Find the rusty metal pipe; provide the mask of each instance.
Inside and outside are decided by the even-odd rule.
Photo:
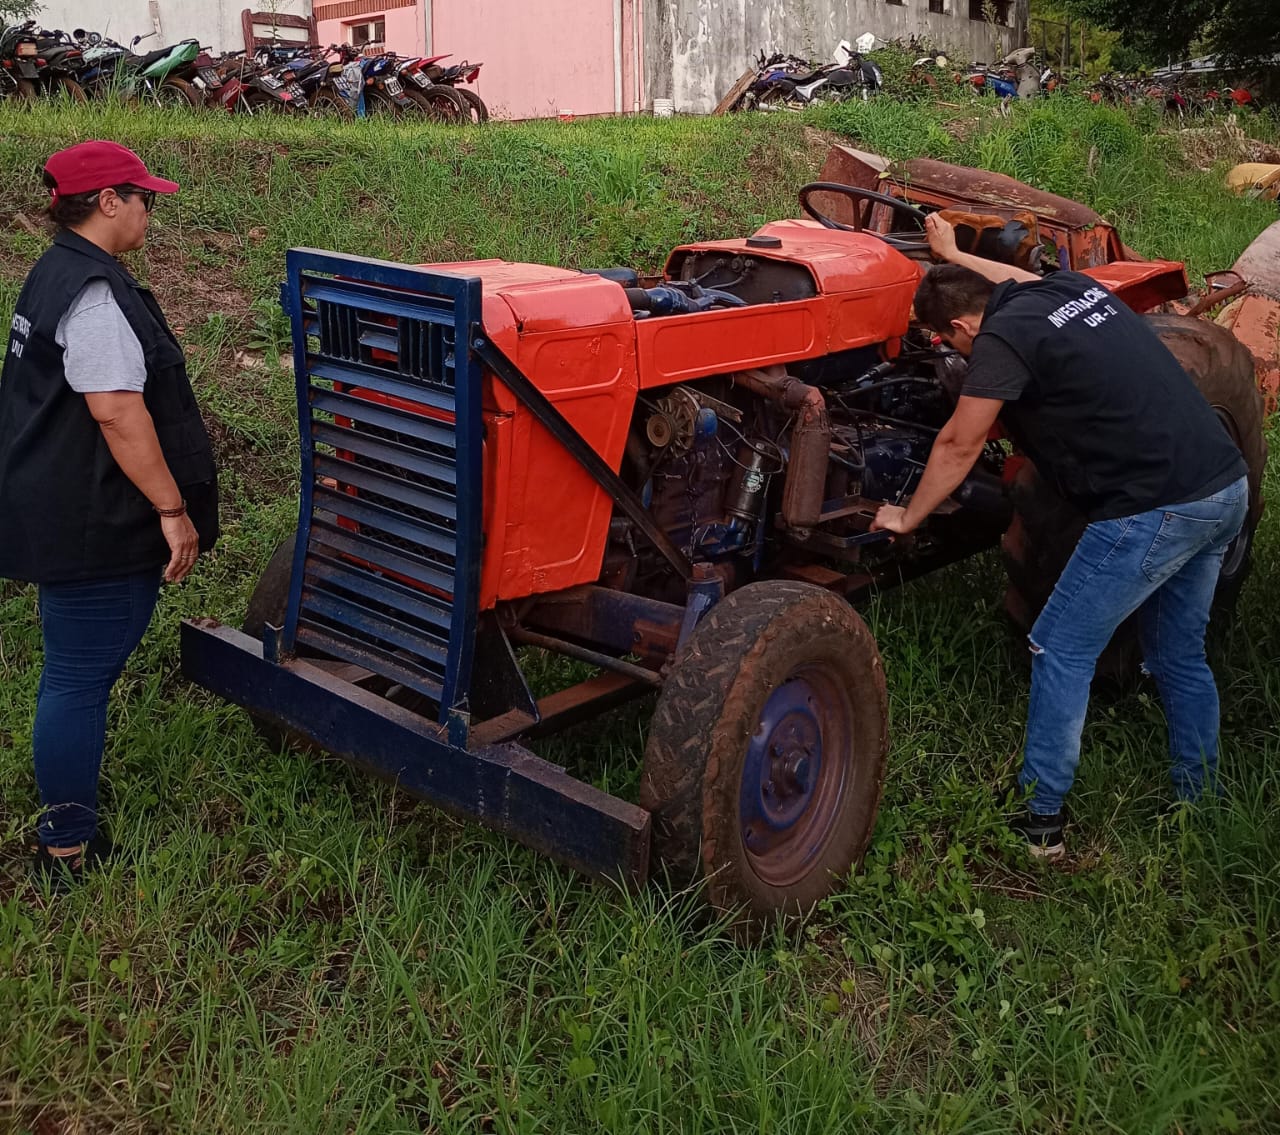
[[[791,436],[792,443],[783,489],[782,514],[785,523],[792,529],[809,529],[818,523],[824,498],[832,433],[824,398],[821,391],[788,374],[781,366],[738,372],[733,377],[734,382],[796,414]]]

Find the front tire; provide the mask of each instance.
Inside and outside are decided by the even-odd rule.
[[[797,581],[751,583],[721,601],[703,620],[679,656],[660,697],[650,730],[640,788],[640,803],[653,814],[653,863],[680,886],[703,883],[710,906],[735,918],[742,929],[757,929],[779,915],[804,914],[829,893],[863,856],[870,840],[879,804],[888,743],[886,679],[874,640],[861,619],[843,599],[821,588]]]
[[[156,89],[156,101],[161,107],[188,110],[200,107],[204,101],[200,92],[192,83],[177,77],[169,77],[162,81]]]

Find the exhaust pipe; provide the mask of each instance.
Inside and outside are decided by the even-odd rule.
[[[736,373],[733,377],[734,382],[797,414],[791,437],[792,445],[784,482],[782,509],[783,521],[792,529],[809,529],[818,524],[824,498],[832,433],[823,395],[818,388],[810,386],[787,374],[782,366],[774,366]]]

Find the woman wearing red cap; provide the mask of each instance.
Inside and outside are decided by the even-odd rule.
[[[0,383],[0,577],[37,583],[45,654],[33,731],[35,773],[43,807],[34,869],[59,888],[110,850],[98,827],[98,785],[109,693],[152,616],[161,581],[180,582],[217,537],[217,488],[211,447],[187,377],[183,353],[153,297],[116,258],[143,245],[156,194],[177,192],[178,184],[151,175],[138,155],[116,143],[92,140],[53,154],[44,167],[55,241],[30,272],[16,303]]]

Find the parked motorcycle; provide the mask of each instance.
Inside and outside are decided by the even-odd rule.
[[[423,66],[417,74],[424,76],[423,82],[434,84],[452,90],[464,104],[463,119],[468,119],[474,124],[483,124],[489,120],[488,108],[479,95],[462,84],[474,83],[477,79],[482,64],[465,61],[448,67],[441,67],[438,61],[449,57],[449,55],[439,55],[423,61]]]
[[[37,62],[40,50],[34,20],[29,20],[24,23],[6,27],[0,34],[0,95],[34,102],[38,94],[39,68]]]
[[[364,95],[364,108],[367,115],[375,114],[397,116],[407,113],[420,113],[423,109],[422,104],[408,97],[396,72],[396,55],[382,54],[361,59],[365,82]]]
[[[80,103],[86,101],[86,95],[78,80],[85,67],[81,51],[71,37],[61,30],[50,31],[41,29],[35,32],[38,52],[34,60],[37,73],[35,85],[38,94],[46,97],[67,98]]]
[[[485,122],[488,116],[487,109],[473,93],[454,86],[444,78],[461,68],[442,69],[436,64],[447,55],[426,58],[403,58],[398,61],[397,73],[407,97],[418,103],[421,110],[430,118],[444,123]],[[440,81],[432,77],[439,75]],[[475,65],[475,73],[480,65]]]
[[[153,34],[134,36],[127,50],[119,44],[96,33],[84,33],[82,55],[87,68],[81,73],[81,83],[90,97],[115,96],[127,102],[142,101],[161,106],[191,107],[190,83],[177,77],[202,53],[197,39],[186,39],[144,54],[136,54],[133,48]]]
[[[167,99],[171,95],[174,103],[195,108],[211,103],[218,104],[222,82],[217,70],[217,60],[210,55],[207,48],[202,47],[191,61],[174,69],[163,81],[161,86]]]
[[[297,72],[289,67],[288,62],[272,65],[270,57],[264,58],[259,57],[243,70],[243,89],[240,105],[244,113],[272,112],[295,115],[308,113],[309,107],[306,94],[298,81]]]

